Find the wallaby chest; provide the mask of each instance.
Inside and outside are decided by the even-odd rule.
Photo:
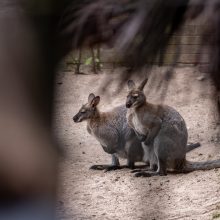
[[[93,122],[87,124],[87,129],[88,133],[92,135],[93,136],[98,139],[101,138],[102,134],[105,130],[104,128],[100,127],[100,125],[95,123],[91,123]]]
[[[151,129],[158,125],[158,123],[161,123],[161,120],[159,116],[150,112],[149,112],[144,109],[140,109],[138,110],[131,110],[128,114],[128,122],[130,126],[134,129],[140,134],[146,135]]]
[[[87,131],[99,141],[102,146],[106,146],[107,147],[112,145],[117,139],[114,129],[112,129],[112,127],[105,123],[101,123],[93,122],[91,120],[91,122],[87,124]]]

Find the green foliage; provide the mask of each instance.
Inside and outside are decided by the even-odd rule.
[[[212,219],[220,219],[220,212],[215,212],[217,213],[213,213]]]
[[[72,65],[73,64],[75,65],[79,63],[79,59],[73,56],[71,56]]]
[[[78,64],[79,61],[76,57],[73,61],[73,64]]]
[[[92,57],[88,57],[85,61],[84,64],[87,65],[87,66],[92,64]],[[101,63],[99,58],[97,57],[95,57],[94,61],[97,66],[98,64],[101,68],[103,65]]]
[[[87,66],[94,65],[97,67],[95,68],[100,68],[104,65],[102,65],[99,57],[100,55],[98,51],[94,50],[93,50],[92,54],[94,55],[88,57],[84,60],[83,64]],[[75,54],[71,56],[71,64],[72,64],[76,65],[81,64],[81,50],[78,57],[77,58]]]
[[[86,59],[84,64],[87,65],[91,65],[92,63],[92,57],[90,57]]]

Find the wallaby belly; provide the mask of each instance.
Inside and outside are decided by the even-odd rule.
[[[147,163],[148,162],[153,165],[153,164],[157,164],[157,160],[156,155],[154,151],[154,146],[152,145],[146,145],[143,143],[142,142],[142,147],[144,151],[143,162]]]
[[[140,118],[136,115],[133,115],[132,119],[132,123],[134,128],[139,134],[146,135],[148,132],[148,128],[147,128],[145,123],[144,125]]]
[[[178,165],[178,161],[183,161],[185,158],[186,152],[186,148],[188,136],[186,126],[184,120],[180,117],[179,120],[174,120],[171,118],[166,118],[166,120],[164,121],[158,134],[154,140],[154,150],[156,153],[161,159],[166,158],[167,164],[167,168],[172,169],[176,169],[174,168]]]

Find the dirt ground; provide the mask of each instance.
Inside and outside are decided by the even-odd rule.
[[[66,159],[61,163],[60,173],[61,185],[59,191],[59,212],[63,219],[79,220],[83,219],[105,220],[109,219],[114,220],[156,220],[193,219],[197,220],[220,219],[220,169],[205,171],[197,171],[187,174],[169,174],[163,177],[137,178],[127,169],[108,172],[89,170],[89,167],[95,164],[110,164],[111,156],[105,153],[96,139],[88,134],[86,128],[86,122],[75,124],[72,119],[83,103],[87,103],[87,98],[90,92],[101,96],[100,109],[104,111],[125,102],[127,89],[123,84],[119,86],[122,92],[118,92],[115,81],[107,80],[104,73],[97,75],[76,75],[72,72],[61,72],[57,78],[57,95],[55,100],[56,110],[54,117],[54,128],[66,153]],[[210,160],[220,158],[220,137],[219,133],[220,123],[215,123],[218,119],[215,103],[211,98],[213,94],[213,86],[209,79],[199,73],[195,68],[187,67],[175,69],[175,74],[167,90],[155,79],[164,75],[165,69],[156,67],[152,71],[148,84],[145,89],[148,101],[155,103],[163,102],[173,107],[179,111],[186,121],[189,135],[189,142],[195,142],[199,141],[203,146],[187,154],[187,160],[198,161]],[[109,89],[104,93],[99,89],[101,85]],[[123,70],[119,68],[115,70],[115,76]],[[126,160],[120,160],[121,164],[125,164]]]

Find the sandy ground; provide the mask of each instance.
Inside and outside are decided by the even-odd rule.
[[[137,219],[148,220],[185,219],[196,220],[220,219],[220,169],[205,171],[197,171],[187,174],[169,174],[164,177],[137,178],[127,169],[108,172],[89,170],[90,166],[96,164],[110,164],[112,158],[104,152],[97,141],[87,133],[86,122],[75,124],[72,119],[83,103],[86,103],[89,92],[102,96],[99,108],[103,111],[119,104],[125,103],[127,88],[121,84],[122,91],[118,93],[115,81],[108,81],[107,85],[109,89],[104,95],[99,86],[103,84],[104,74],[94,75],[75,75],[71,72],[63,72],[58,75],[57,82],[57,95],[55,100],[56,110],[54,117],[55,132],[58,136],[66,153],[66,160],[62,162],[60,172],[61,183],[59,194],[60,215],[65,219],[79,220],[86,219],[139,220]],[[152,72],[149,82],[145,90],[149,102],[157,103],[163,102],[174,107],[179,111],[186,121],[189,134],[189,142],[199,141],[203,146],[187,154],[187,159],[194,161],[210,160],[220,158],[220,137],[219,132],[220,124],[216,123],[217,117],[215,104],[211,98],[213,93],[213,86],[207,78],[203,79],[196,69],[187,67],[175,69],[175,73],[166,93],[155,78],[162,75],[166,68],[155,68]],[[121,164],[125,164],[125,160],[120,160]],[[115,73],[122,72],[118,68]]]

